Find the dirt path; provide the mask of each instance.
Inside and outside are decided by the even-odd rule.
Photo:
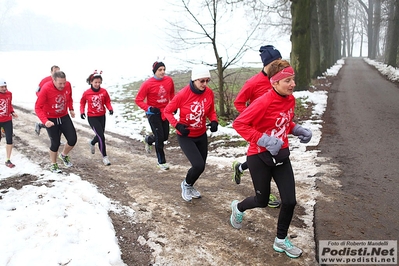
[[[324,115],[323,136],[319,146],[320,152],[320,159],[331,165],[335,165],[340,170],[336,172],[326,172],[320,175],[317,184],[324,197],[318,199],[315,209],[315,228],[316,240],[398,240],[399,232],[398,208],[399,204],[399,174],[398,157],[399,143],[398,139],[399,125],[399,86],[386,80],[372,67],[359,58],[347,59],[343,67],[340,71],[329,92],[328,107]],[[328,181],[332,175],[338,183]]]
[[[228,222],[230,214],[230,204],[233,199],[240,199],[253,193],[253,188],[247,173],[242,184],[238,186],[231,182],[231,168],[208,165],[196,186],[204,198],[187,203],[181,199],[180,182],[184,177],[188,168],[188,161],[178,148],[175,137],[172,135],[165,154],[172,168],[167,172],[157,169],[155,154],[146,155],[142,143],[117,134],[107,133],[107,149],[112,165],[108,167],[102,165],[101,158],[97,149],[95,155],[90,154],[88,141],[93,135],[88,127],[75,123],[78,133],[78,142],[71,154],[74,168],[66,170],[78,175],[97,186],[100,192],[109,198],[135,210],[134,216],[110,213],[122,253],[122,258],[127,265],[220,265],[284,265],[288,263],[292,265],[315,265],[314,247],[311,234],[301,240],[310,243],[303,247],[305,255],[295,260],[289,259],[286,255],[275,252],[272,247],[279,209],[262,209],[249,211],[245,217],[245,228],[238,230],[232,229]],[[15,148],[19,151],[44,168],[48,166],[48,137],[45,130],[40,136],[36,136],[33,130],[33,125],[37,120],[36,116],[29,111],[18,109],[19,118],[14,120],[15,136]],[[304,201],[300,200],[289,232],[314,231],[299,218],[304,214]],[[309,183],[298,184],[298,190],[304,191],[308,189]],[[17,182],[28,183],[32,181],[22,178]]]

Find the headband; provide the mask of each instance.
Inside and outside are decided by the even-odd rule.
[[[272,85],[273,83],[281,80],[285,78],[289,77],[293,75],[295,75],[294,69],[290,66],[283,69],[270,78],[270,81]]]
[[[90,81],[93,81],[95,77],[98,77],[103,78],[101,77],[102,71],[99,71],[99,73],[96,69],[93,74],[91,76]]]

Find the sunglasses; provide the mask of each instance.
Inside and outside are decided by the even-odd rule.
[[[206,79],[198,79],[198,80],[201,84],[205,83],[209,83],[210,82],[210,78]]]

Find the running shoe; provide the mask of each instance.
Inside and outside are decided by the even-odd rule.
[[[148,142],[148,136],[146,136],[143,138],[143,142],[145,146],[145,150],[147,153],[151,153],[152,149],[152,144],[151,146]]]
[[[111,164],[107,156],[105,156],[104,155],[103,160],[104,165],[108,166],[111,165]]]
[[[168,170],[169,169],[169,165],[167,163],[161,164],[158,163],[157,166],[162,170]]]
[[[90,150],[91,154],[95,154],[95,145],[93,145],[91,144],[92,140],[89,141]]]
[[[194,188],[194,186],[191,186],[191,194],[192,198],[199,199],[197,198],[201,198],[201,193]]]
[[[70,159],[68,155],[63,156],[61,152],[59,155],[59,157],[63,162],[66,167],[70,167],[74,165],[70,162]]]
[[[62,172],[58,166],[58,164],[56,163],[52,164],[51,164],[49,168],[49,170],[53,173],[62,173]]]
[[[6,166],[10,168],[12,168],[16,166],[9,160],[8,159],[5,163]]]
[[[35,131],[38,136],[40,135],[41,126],[39,122],[38,124],[36,121],[35,126]]]
[[[275,195],[271,194],[270,193],[269,198],[268,207],[273,208],[277,208],[279,207],[281,203],[277,198]]]
[[[184,179],[181,184],[182,193],[182,197],[185,201],[190,202],[191,202],[192,198],[191,190],[192,186],[188,185],[185,181]]]
[[[236,184],[240,184],[242,175],[243,175],[243,172],[240,171],[239,168],[241,165],[242,164],[237,161],[234,161],[232,165],[232,168],[234,172],[233,171],[233,176],[232,180],[236,182]]]
[[[231,204],[232,213],[230,219],[230,223],[233,227],[237,229],[241,229],[242,225],[243,215],[244,217],[244,212],[240,212],[237,207],[237,206],[239,202],[238,200],[233,200]]]
[[[285,252],[285,254],[291,258],[297,258],[302,255],[302,250],[297,247],[293,245],[287,237],[283,240],[281,240],[276,237],[273,245],[273,249],[278,252]]]

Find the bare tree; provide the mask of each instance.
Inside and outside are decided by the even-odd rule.
[[[179,16],[179,20],[173,21],[169,21],[170,27],[168,33],[172,40],[172,45],[171,49],[175,51],[180,50],[189,50],[194,48],[204,51],[208,50],[213,52],[213,59],[205,58],[198,58],[190,60],[193,63],[197,64],[201,63],[215,68],[217,79],[217,87],[216,85],[218,110],[220,116],[227,117],[231,114],[230,104],[226,103],[226,89],[227,91],[226,79],[228,75],[225,70],[239,62],[248,50],[251,50],[261,45],[256,36],[261,33],[265,33],[262,29],[262,25],[267,12],[257,5],[251,6],[245,1],[230,2],[217,0],[204,0],[200,1],[180,0],[180,4],[176,6]],[[228,23],[233,21],[232,18],[240,15],[246,17],[250,17],[250,20],[243,19],[240,27],[232,28],[227,27]],[[236,31],[237,38],[233,40],[229,40],[223,39],[223,31],[227,30],[231,32]],[[245,27],[246,31],[242,31]]]
[[[377,36],[378,36],[379,29],[379,25],[375,29],[373,26],[374,21],[375,23],[374,16],[374,10],[377,4],[377,17],[379,13],[378,13],[380,6],[380,1],[372,0],[368,0],[368,5],[365,4],[362,0],[358,0],[358,1],[364,9],[367,15],[367,26],[368,48],[368,57],[371,59],[375,59],[376,55],[377,47],[377,43],[376,39],[373,39]],[[378,31],[377,33],[374,32]]]

